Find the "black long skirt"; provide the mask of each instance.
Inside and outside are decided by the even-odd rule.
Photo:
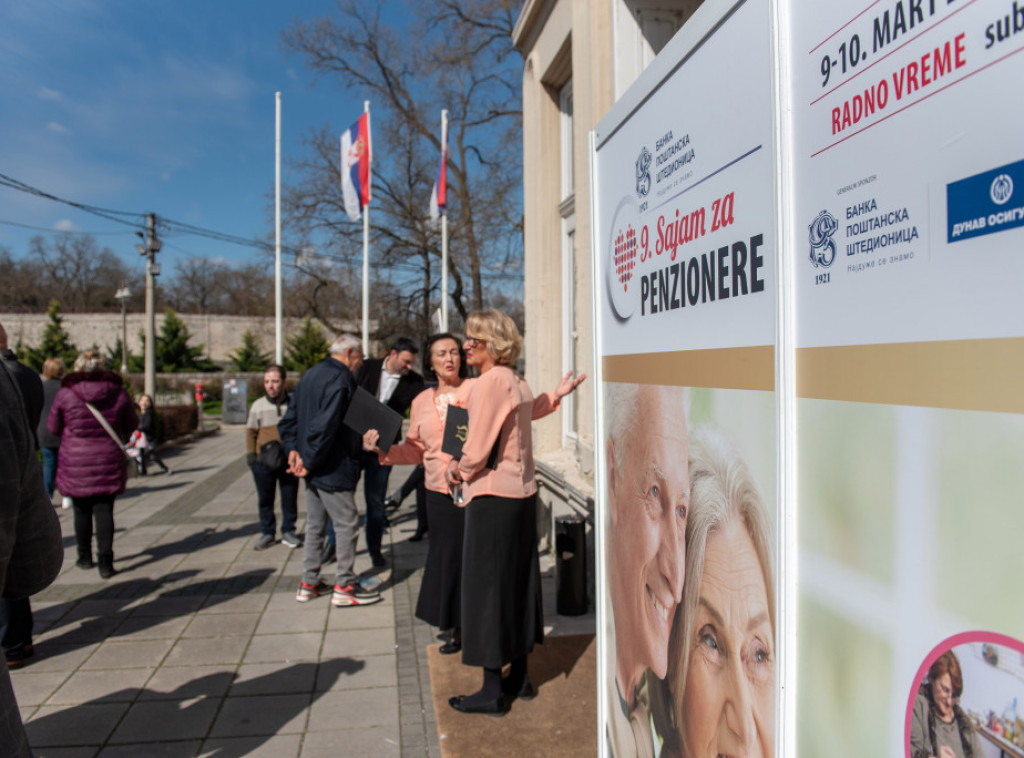
[[[462,588],[462,661],[467,665],[497,668],[530,652],[534,645],[543,643],[543,616],[536,525],[536,495],[523,499],[514,499],[486,496],[473,499],[466,508]]]
[[[445,630],[460,626],[461,585],[465,515],[465,509],[455,505],[449,495],[426,490],[427,520],[430,526],[428,552],[415,613],[416,617],[431,625]]]

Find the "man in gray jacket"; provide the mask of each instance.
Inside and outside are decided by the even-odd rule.
[[[0,490],[4,495],[0,500],[0,594],[5,598],[23,598],[41,591],[55,579],[61,568],[63,553],[60,524],[44,489],[40,466],[36,454],[34,436],[19,389],[5,362],[0,360]],[[28,745],[7,667],[0,668],[0,742],[5,757],[32,758]]]

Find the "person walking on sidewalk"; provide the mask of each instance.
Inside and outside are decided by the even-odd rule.
[[[153,461],[162,469],[165,474],[172,474],[172,471],[155,452],[157,439],[155,409],[153,399],[147,394],[142,394],[138,400],[138,409],[139,421],[137,430],[133,434],[129,441],[129,455],[135,458],[139,475],[147,476],[147,461]]]
[[[263,381],[266,394],[253,403],[247,420],[246,437],[247,462],[252,472],[257,492],[261,535],[253,547],[259,552],[273,545],[276,539],[276,522],[274,510],[275,490],[280,489],[282,521],[282,544],[294,549],[304,546],[302,540],[296,535],[298,479],[287,470],[287,461],[277,424],[287,411],[289,398],[286,388],[286,370],[282,365],[270,364],[264,371]]]
[[[362,342],[353,335],[342,335],[330,346],[328,357],[308,370],[299,383],[277,428],[287,453],[290,473],[306,479],[306,529],[303,571],[296,597],[299,602],[307,602],[331,589],[320,579],[321,549],[328,518],[333,522],[336,534],[337,565],[331,604],[341,607],[372,604],[382,599],[378,592],[365,590],[358,581],[354,571],[358,526],[358,516],[354,494],[359,475],[358,455],[361,451],[361,440],[357,434],[344,426],[342,421],[356,387],[353,374],[363,362]]]
[[[72,498],[78,554],[77,566],[84,569],[93,568],[92,551],[93,521],[95,526],[100,576],[105,579],[114,575],[113,537],[114,533],[113,507],[116,496],[124,491],[127,479],[126,457],[123,442],[137,426],[138,418],[120,375],[105,369],[103,355],[97,350],[86,350],[75,360],[74,371],[64,377],[47,421],[50,431],[62,437],[58,461],[57,486],[61,493]],[[110,433],[121,438],[121,446],[114,440]]]

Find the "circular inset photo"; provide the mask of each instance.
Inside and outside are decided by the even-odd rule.
[[[905,744],[907,758],[979,758],[992,755],[1024,758],[1024,642],[1008,636],[990,632],[974,631],[956,635],[945,640],[933,649],[921,664],[909,693],[905,725]]]

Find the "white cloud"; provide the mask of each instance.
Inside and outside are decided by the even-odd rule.
[[[61,92],[43,86],[39,86],[37,93],[37,97],[41,100],[56,101],[58,102],[63,100],[63,96]]]
[[[53,228],[56,230],[66,232],[74,232],[81,231],[81,228],[75,224],[69,219],[61,219],[54,224]]]
[[[70,134],[70,131],[66,127],[59,123],[54,121],[50,121],[52,122],[48,122],[46,127],[49,131],[60,134]]]

